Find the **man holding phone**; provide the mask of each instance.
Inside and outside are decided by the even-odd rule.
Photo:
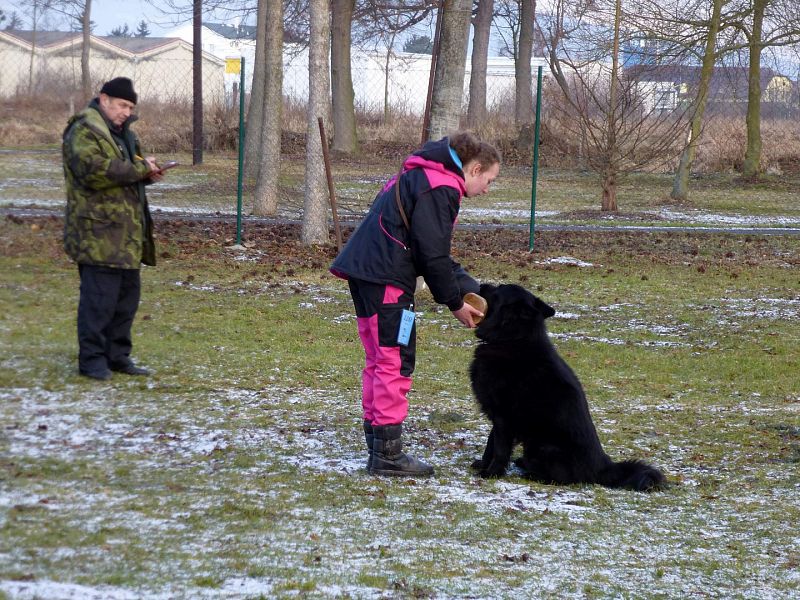
[[[129,126],[138,118],[132,113],[138,99],[130,78],[118,77],[105,83],[86,109],[71,117],[64,132],[62,150],[67,199],[64,235],[64,250],[79,265],[80,293],[77,316],[77,328],[79,347],[78,365],[80,374],[93,379],[108,380],[114,371],[132,375],[149,376],[147,369],[136,366],[130,356],[132,347],[131,328],[140,300],[140,264],[155,265],[156,261],[152,219],[145,193],[145,185],[162,180],[164,171],[152,156],[142,158],[138,138]]]

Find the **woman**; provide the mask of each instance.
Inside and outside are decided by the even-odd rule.
[[[399,173],[389,181],[376,198],[367,215],[331,266],[331,273],[348,280],[356,312],[358,328],[366,359],[362,375],[363,426],[369,453],[367,469],[370,474],[414,476],[433,474],[431,466],[402,452],[402,424],[408,413],[407,393],[411,388],[415,359],[414,294],[418,275],[423,277],[436,302],[447,306],[465,327],[474,328],[473,317],[483,316],[481,312],[463,301],[465,293],[478,293],[479,285],[450,255],[451,237],[463,196],[472,197],[485,194],[499,173],[500,157],[496,149],[467,131],[426,144],[406,159]]]

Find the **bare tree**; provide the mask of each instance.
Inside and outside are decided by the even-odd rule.
[[[258,215],[272,215],[276,213],[279,199],[279,188],[278,184],[281,164],[281,154],[283,62],[283,0],[265,0],[267,5],[266,16],[264,86],[262,94],[262,127],[260,137],[260,161],[255,191],[254,213]]]
[[[392,58],[395,57],[394,45],[399,31],[399,29],[391,28],[384,34],[387,39],[383,69],[384,75],[383,106],[383,122],[388,124],[390,115],[390,93],[391,71]]]
[[[712,27],[709,23],[716,1],[709,5],[681,0],[635,0],[639,26],[661,39],[672,43],[677,53],[695,54],[697,48],[706,48],[702,54],[698,53],[697,59],[703,62],[701,80],[694,106],[697,110],[689,145],[684,152],[673,190],[673,198],[684,198],[687,192],[685,184],[691,164],[687,159],[694,155],[704,104],[699,102],[703,86],[709,83],[703,79],[712,77],[710,63],[738,57],[744,51],[748,74],[748,96],[746,122],[747,142],[742,175],[747,179],[757,179],[760,174],[761,148],[760,113],[762,92],[761,85],[761,57],[764,49],[794,44],[800,41],[800,13],[795,0],[723,0],[716,35],[716,47],[713,57],[708,54]]]
[[[87,101],[93,95],[90,67],[91,35],[93,24],[91,17],[92,0],[54,0],[51,6],[54,10],[67,16],[73,25],[77,24],[82,34],[81,59],[81,92],[83,101]]]
[[[696,153],[702,128],[703,118],[707,103],[711,79],[717,54],[716,44],[721,23],[722,9],[728,0],[713,0],[711,13],[707,22],[707,33],[700,78],[689,129],[689,135],[687,144],[683,151],[674,179],[671,197],[677,200],[686,200],[688,193],[689,178]]]
[[[32,33],[31,40],[31,46],[29,66],[28,95],[33,95],[34,87],[35,59],[38,29],[40,25],[41,20],[52,7],[54,0],[29,0],[27,7],[28,13],[30,17]]]
[[[431,108],[429,139],[437,139],[453,131],[458,129],[463,97],[465,70],[472,0],[445,0],[442,13],[441,39],[439,53],[436,65]]]
[[[353,14],[353,36],[354,44],[361,47],[374,47],[378,44],[384,44],[390,34],[399,34],[429,19],[436,7],[436,0],[358,0]]]
[[[334,133],[332,149],[352,155],[357,151],[358,144],[357,140],[351,62],[351,46],[352,38],[351,31],[355,0],[332,0],[331,70],[333,127]]]
[[[487,92],[486,87],[487,67],[490,36],[494,4],[494,0],[477,0],[477,9],[473,22],[474,35],[471,62],[471,71],[469,87],[469,101],[467,115],[467,121],[470,127],[475,127],[485,122],[487,114],[486,99]]]
[[[723,15],[721,29],[727,28],[736,32],[739,37],[727,46],[726,52],[735,52],[740,49],[747,52],[748,90],[746,121],[747,138],[742,173],[744,179],[757,180],[761,174],[762,139],[761,134],[761,104],[763,92],[761,82],[761,59],[763,51],[768,48],[797,44],[800,40],[800,14],[796,0],[741,0],[734,4],[735,10],[729,15]]]
[[[502,42],[500,50],[501,55],[516,59],[518,50],[518,45],[520,22],[519,5],[517,0],[496,0],[495,4],[493,17],[495,22],[497,32]]]
[[[621,177],[630,172],[649,165],[668,162],[679,154],[683,144],[681,132],[685,130],[685,109],[665,111],[649,99],[633,68],[623,73],[620,68],[620,46],[623,29],[623,14],[620,0],[615,0],[609,5],[599,0],[593,5],[591,19],[583,19],[587,11],[570,9],[559,12],[565,23],[547,25],[553,36],[546,42],[551,46],[557,41],[559,45],[550,51],[550,59],[560,64],[551,64],[551,71],[556,74],[552,81],[561,91],[561,102],[552,102],[548,107],[554,127],[561,128],[550,136],[554,144],[563,146],[567,152],[574,152],[569,145],[573,139],[585,144],[586,166],[600,175],[601,191],[601,210],[614,211],[618,209],[617,186]],[[570,36],[563,35],[569,28]],[[567,18],[568,14],[579,21]]]
[[[800,42],[800,13],[796,0],[744,0],[748,15],[744,18],[734,20],[729,23],[744,40],[741,46],[747,52],[748,78],[748,96],[746,120],[746,128],[747,136],[744,161],[742,167],[742,177],[747,180],[758,180],[762,172],[761,160],[762,152],[761,121],[762,84],[762,56],[765,50],[787,46],[796,47]]]
[[[301,230],[301,239],[304,244],[311,245],[325,243],[329,238],[327,218],[328,210],[327,184],[318,121],[319,117],[328,122],[330,93],[329,72],[330,26],[328,0],[311,0],[309,4],[310,13],[309,64],[309,100],[307,110],[305,187],[305,194],[303,216]]]

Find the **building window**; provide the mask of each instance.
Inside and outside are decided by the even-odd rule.
[[[653,91],[653,106],[654,110],[663,111],[676,109],[677,103],[677,91],[674,85],[670,82],[656,82]]]

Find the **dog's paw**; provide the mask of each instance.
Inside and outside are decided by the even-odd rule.
[[[482,459],[476,459],[470,466],[471,469],[481,471],[484,467],[484,463]]]
[[[490,465],[488,468],[485,468],[480,471],[480,476],[485,479],[491,479],[503,477],[505,474],[505,469]]]

